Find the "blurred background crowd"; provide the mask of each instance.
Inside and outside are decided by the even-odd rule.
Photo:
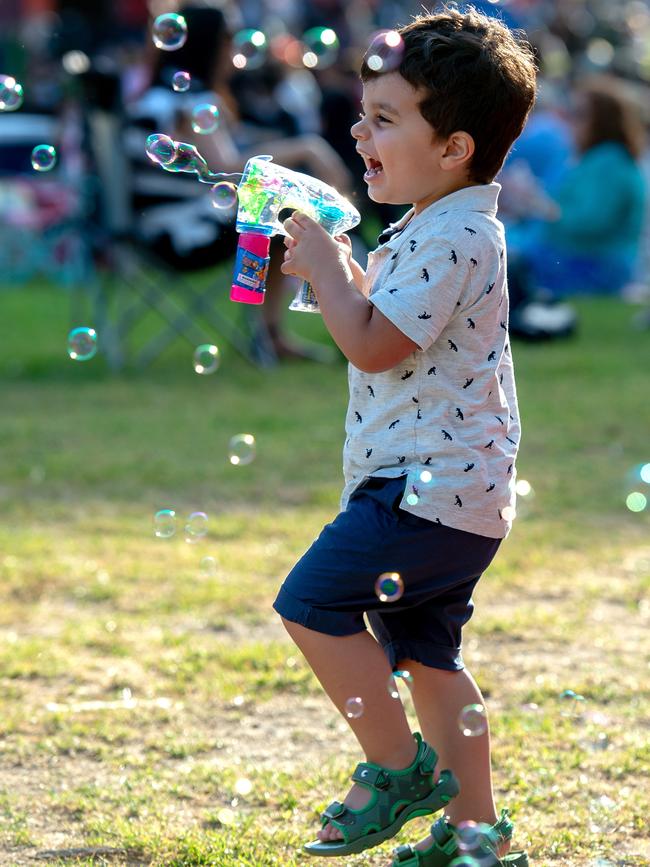
[[[234,208],[214,207],[205,187],[189,175],[166,173],[146,157],[145,141],[152,132],[194,144],[213,171],[240,172],[249,156],[267,152],[280,164],[312,174],[349,196],[365,218],[352,240],[361,261],[383,226],[400,216],[404,208],[374,205],[368,198],[349,129],[357,117],[361,92],[357,69],[374,35],[406,22],[423,8],[417,0],[228,0],[186,3],[164,0],[3,0],[0,8],[0,119],[0,274],[5,282],[28,280],[37,272],[63,282],[86,281],[92,269],[117,267],[110,255],[112,242],[126,240],[177,274],[219,265],[235,255]],[[472,5],[524,31],[536,50],[540,69],[539,97],[534,113],[497,179],[502,185],[499,214],[507,226],[513,333],[530,340],[572,334],[577,320],[567,299],[580,294],[614,295],[637,301],[650,299],[650,222],[647,191],[650,187],[650,0],[477,0]],[[296,341],[283,326],[287,294],[296,289],[280,273],[281,243],[274,241],[267,298],[253,342],[255,350],[269,358],[324,358],[319,349]],[[152,21],[166,13],[181,13],[187,24],[187,40],[175,50],[160,50],[152,38]],[[196,105],[216,105],[220,119],[213,129],[195,116]],[[34,165],[33,148],[42,143],[55,148],[55,163]],[[19,106],[2,99],[12,79],[23,87]]]

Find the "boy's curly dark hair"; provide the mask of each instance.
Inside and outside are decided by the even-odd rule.
[[[422,116],[432,126],[437,138],[445,138],[455,131],[463,130],[474,138],[475,150],[469,169],[470,179],[479,183],[490,183],[500,169],[512,144],[521,132],[535,99],[537,70],[532,48],[524,38],[497,19],[485,15],[470,7],[462,11],[451,7],[436,13],[419,15],[409,24],[398,29],[404,43],[404,53],[396,71],[412,86],[424,93],[419,105]],[[364,57],[360,74],[364,82],[384,73],[370,69]]]

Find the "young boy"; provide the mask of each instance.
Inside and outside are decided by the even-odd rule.
[[[419,17],[400,30],[404,51],[398,67],[382,73],[362,64],[363,113],[351,131],[367,168],[364,177],[373,201],[413,205],[369,259],[367,273],[352,259],[346,238],[333,239],[314,221],[297,212],[288,221],[284,272],[309,280],[317,295],[326,326],[349,361],[350,396],[344,453],[345,486],[339,515],[324,530],[287,577],[273,605],[333,702],[343,714],[351,697],[357,710],[346,715],[367,759],[357,767],[348,796],[326,809],[318,839],[305,848],[313,855],[343,855],[362,851],[393,836],[407,820],[444,808],[447,815],[432,826],[432,835],[416,845],[398,847],[393,864],[402,867],[441,867],[459,856],[457,824],[470,821],[491,826],[479,847],[482,864],[527,865],[525,852],[507,854],[513,829],[505,810],[498,819],[492,793],[489,732],[464,737],[458,721],[467,705],[483,704],[482,694],[461,660],[461,629],[473,613],[472,590],[509,530],[514,513],[514,466],[520,432],[509,340],[504,231],[496,216],[499,185],[493,181],[535,100],[535,66],[531,51],[500,22],[472,11],[449,10]],[[386,683],[394,670],[410,671],[412,695],[423,737],[411,733],[401,703],[390,696]],[[391,593],[375,594],[376,580],[384,573],[394,573]],[[364,626],[366,614],[376,639]]]

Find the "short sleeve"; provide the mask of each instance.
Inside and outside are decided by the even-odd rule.
[[[426,350],[435,341],[452,318],[463,293],[470,283],[470,270],[465,258],[452,244],[438,238],[421,240],[414,237],[406,240],[400,249],[396,267],[369,299],[373,305],[422,350]]]

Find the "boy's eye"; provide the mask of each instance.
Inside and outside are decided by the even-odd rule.
[[[386,123],[390,123],[391,120],[380,114],[378,114],[373,117],[374,122]],[[366,117],[365,113],[359,112],[359,120],[364,120]]]

